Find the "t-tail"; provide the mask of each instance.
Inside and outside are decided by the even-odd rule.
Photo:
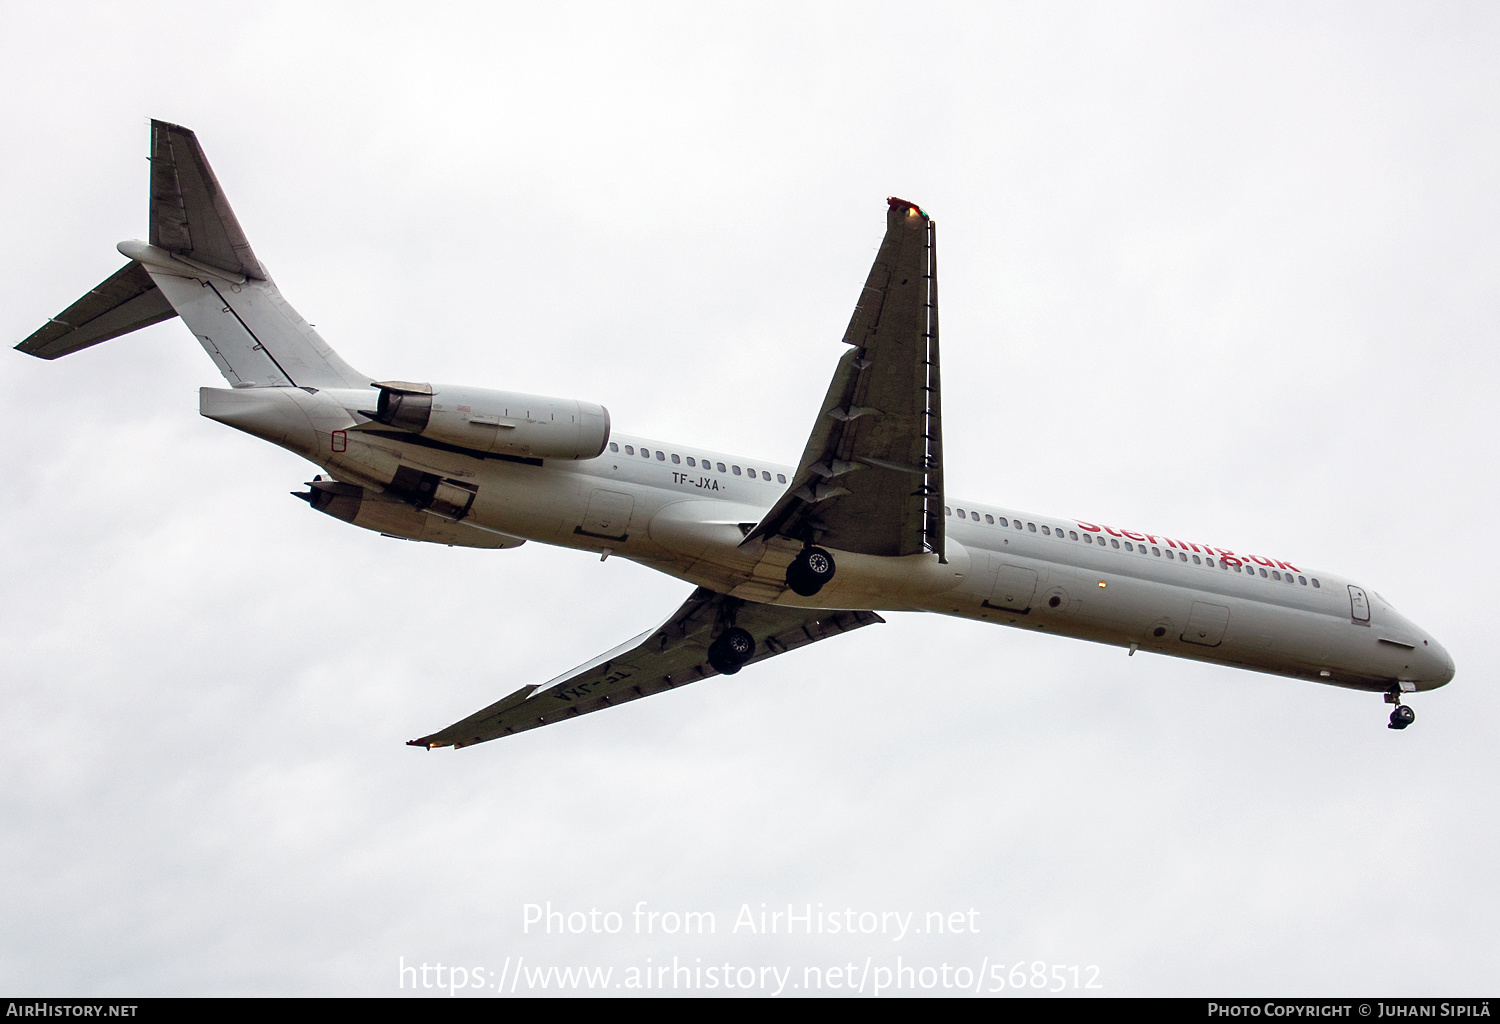
[[[116,247],[131,261],[20,343],[17,350],[46,359],[54,359],[178,316],[182,318],[233,388],[279,387],[368,388],[371,379],[346,364],[283,298],[255,255],[192,131],[175,124],[152,120],[149,241],[127,240]]]

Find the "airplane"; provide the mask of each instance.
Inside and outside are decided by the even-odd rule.
[[[1116,646],[1378,693],[1394,706],[1387,727],[1403,731],[1416,717],[1402,697],[1448,684],[1455,664],[1439,643],[1364,584],[1280,558],[1243,553],[1204,541],[1013,509],[949,495],[944,487],[935,221],[915,203],[888,197],[885,234],[842,341],[845,347],[801,456],[795,466],[617,432],[607,409],[589,402],[468,386],[374,379],[347,364],[286,301],[253,251],[192,130],[151,121],[149,240],[118,243],[127,264],[16,346],[24,353],[50,360],[180,316],[231,386],[200,388],[200,414],[294,452],[323,470],[296,495],[320,513],[389,537],[454,546],[504,550],[531,541],[632,560],[693,584],[696,589],[662,624],[547,682],[525,685],[463,720],[408,742],[420,748],[463,747],[548,725],[741,669],[800,647],[884,621],[881,611],[931,611]]]

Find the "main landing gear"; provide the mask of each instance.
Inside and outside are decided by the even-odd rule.
[[[815,596],[835,575],[835,565],[832,555],[824,549],[809,545],[800,552],[786,568],[786,582],[793,592],[804,597]]]
[[[707,656],[708,663],[718,672],[725,675],[735,674],[754,656],[756,643],[752,635],[742,628],[732,626],[724,630],[709,646]]]
[[[1388,728],[1395,730],[1403,730],[1412,724],[1415,720],[1415,713],[1410,707],[1400,704],[1400,691],[1394,690],[1385,694],[1385,702],[1396,705],[1391,713],[1389,721]]]

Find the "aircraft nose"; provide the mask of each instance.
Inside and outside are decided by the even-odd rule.
[[[1437,661],[1440,667],[1439,672],[1434,680],[1440,687],[1447,682],[1451,682],[1454,677],[1454,658],[1437,640],[1433,640],[1431,647],[1437,655]]]
[[[1455,663],[1446,650],[1435,640],[1424,641],[1424,670],[1423,677],[1424,688],[1434,688],[1442,686],[1451,681],[1455,674]]]

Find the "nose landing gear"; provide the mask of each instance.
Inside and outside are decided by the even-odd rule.
[[[1385,695],[1385,702],[1396,705],[1391,713],[1389,721],[1388,728],[1395,730],[1403,730],[1412,724],[1415,720],[1414,711],[1409,707],[1401,704],[1400,690],[1393,690]]]
[[[709,663],[717,672],[726,675],[734,674],[754,656],[756,643],[752,635],[741,627],[728,627],[709,645],[707,657]]]

